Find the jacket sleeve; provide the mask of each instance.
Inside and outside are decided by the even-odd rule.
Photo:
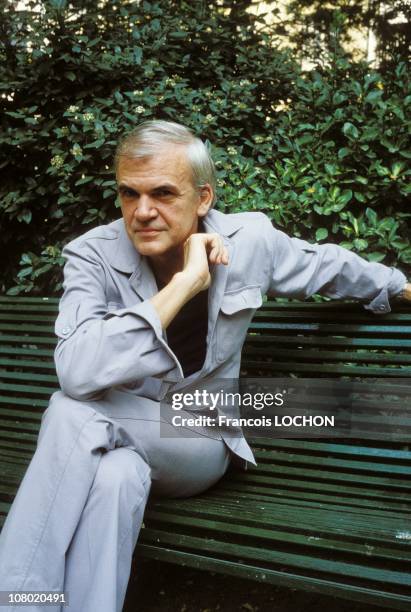
[[[67,394],[75,399],[96,399],[111,387],[126,384],[147,377],[163,377],[175,380],[182,377],[178,366],[162,336],[161,323],[154,308],[149,300],[139,303],[136,295],[136,305],[109,313],[105,288],[106,282],[104,268],[96,255],[85,242],[84,246],[67,246],[62,253],[67,260],[64,270],[64,293],[59,306],[59,313],[55,326],[58,342],[55,352],[56,369],[61,388]]]
[[[275,229],[267,218],[265,235],[272,252],[272,265],[270,286],[267,293],[271,296],[306,298],[316,293],[335,299],[354,299],[368,302],[364,307],[374,313],[390,313],[389,299],[400,293],[406,284],[406,277],[398,269],[374,262],[370,262],[342,247],[332,244],[312,244],[297,238],[291,238],[281,231]]]

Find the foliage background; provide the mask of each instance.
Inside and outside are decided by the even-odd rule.
[[[369,259],[401,267],[406,273],[411,267],[409,188],[410,181],[409,114],[411,94],[403,31],[385,38],[380,18],[380,66],[378,70],[352,56],[344,46],[353,23],[359,17],[348,10],[350,3],[336,2],[325,12],[317,2],[289,1],[288,20],[278,18],[278,3],[272,2],[270,9],[277,19],[271,22],[250,12],[251,0],[222,0],[213,2],[93,0],[28,0],[23,10],[7,0],[0,18],[0,67],[1,141],[0,245],[3,265],[0,280],[0,291],[49,295],[58,293],[61,286],[61,248],[68,240],[94,226],[119,217],[111,159],[119,136],[144,118],[163,118],[183,122],[212,143],[219,176],[218,208],[227,212],[257,210],[267,213],[276,225],[291,234],[313,241],[339,243]],[[291,24],[309,3],[312,39],[291,28]],[[302,71],[302,55],[316,59],[316,67]],[[364,23],[373,16],[364,9],[360,16]]]

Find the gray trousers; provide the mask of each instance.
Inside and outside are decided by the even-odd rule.
[[[36,451],[23,479],[2,531],[0,539],[0,591],[67,591],[70,605],[63,607],[34,605],[17,608],[28,611],[69,610],[75,612],[121,612],[129,578],[133,550],[136,544],[150,490],[158,496],[183,497],[198,494],[218,481],[228,468],[231,454],[223,440],[202,434],[178,437],[177,428],[170,431],[175,437],[160,437],[160,408],[158,402],[119,391],[112,391],[100,401],[78,402],[59,392],[54,394],[43,417]],[[1,607],[8,612],[13,612],[17,607]]]

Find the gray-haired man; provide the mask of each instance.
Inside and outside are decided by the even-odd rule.
[[[389,312],[389,298],[401,294],[411,300],[411,288],[400,271],[375,263],[369,263],[354,254],[335,245],[313,245],[275,230],[266,216],[256,213],[225,215],[211,209],[215,196],[215,174],[207,148],[184,126],[162,121],[144,123],[120,143],[116,157],[116,168],[123,218],[109,225],[93,229],[66,246],[65,288],[55,329],[59,340],[55,356],[61,391],[54,394],[42,421],[38,446],[2,531],[0,557],[0,590],[67,591],[74,612],[119,612],[123,604],[132,558],[149,492],[173,497],[193,495],[211,486],[223,475],[232,459],[255,462],[245,438],[227,436],[225,431],[204,428],[186,437],[172,429],[166,408],[160,414],[159,403],[169,391],[185,389],[218,378],[237,378],[239,371],[241,349],[249,323],[264,294],[304,298],[318,291],[333,298],[349,297],[369,301],[366,307],[375,312]],[[173,435],[160,436],[159,420]]]

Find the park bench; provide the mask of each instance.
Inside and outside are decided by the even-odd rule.
[[[411,452],[405,441],[268,439],[257,439],[252,443],[259,466],[244,471],[231,471],[213,488],[198,497],[184,500],[153,500],[149,505],[136,553],[144,557],[278,585],[320,593],[400,610],[411,610]],[[411,380],[411,311],[400,304],[388,315],[378,316],[368,313],[359,304],[325,303],[280,303],[266,302],[252,321],[243,353],[242,369],[249,376],[357,377],[395,381],[405,387]],[[57,299],[19,297],[0,297],[0,518],[2,524],[35,447],[41,414],[57,384],[52,358],[54,344],[53,325],[57,308]]]

